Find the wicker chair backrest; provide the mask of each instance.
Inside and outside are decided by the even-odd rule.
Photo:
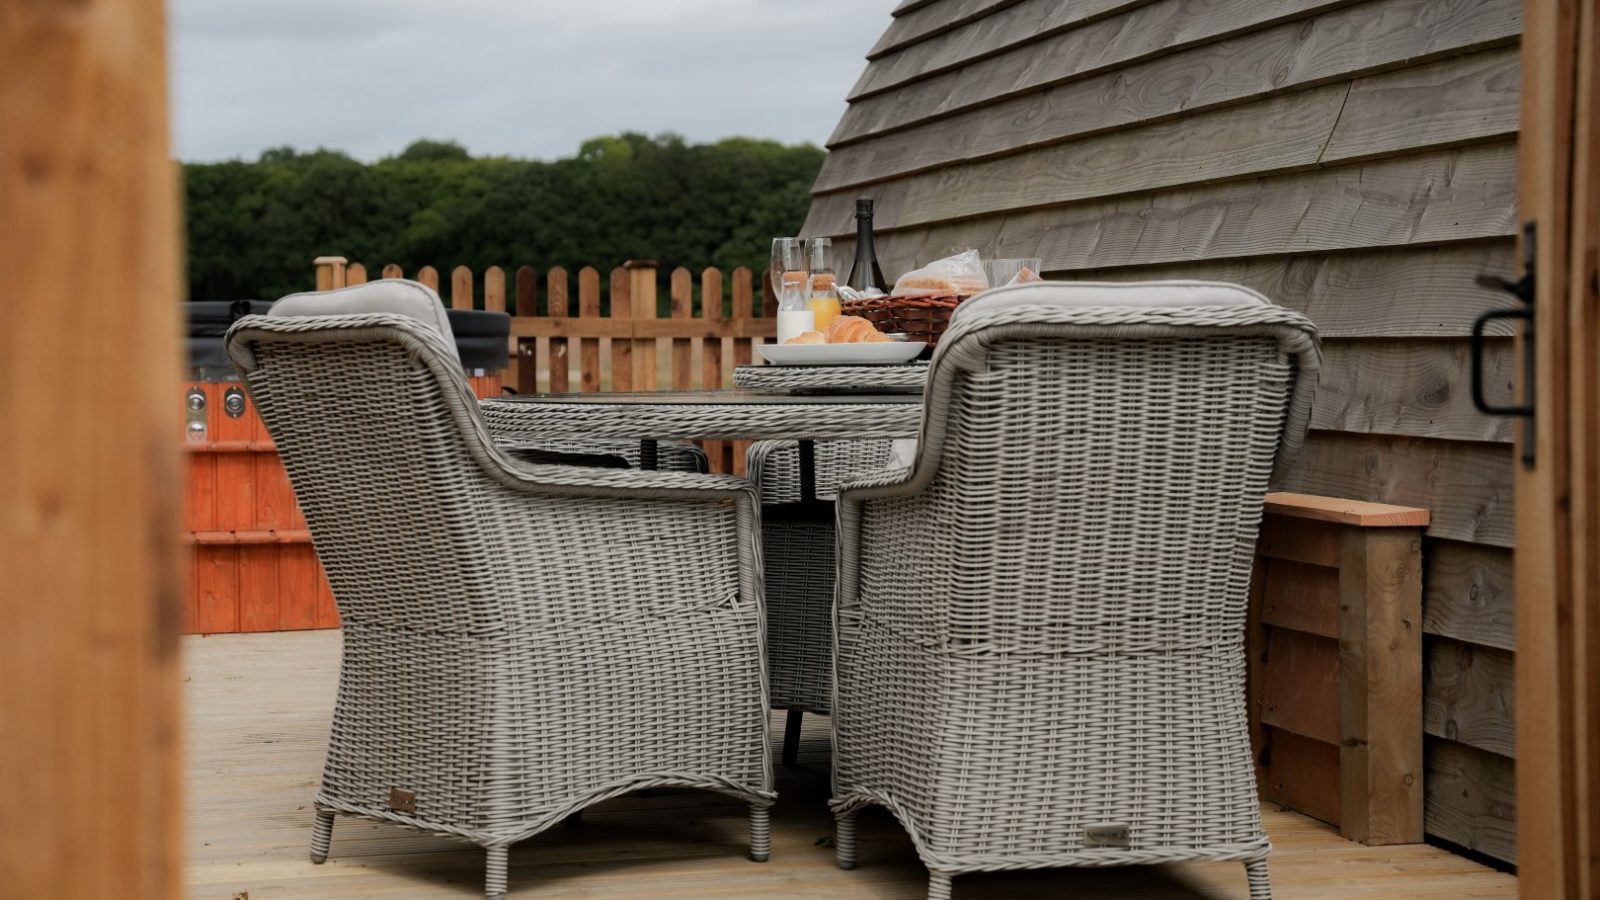
[[[1161,652],[1239,642],[1264,494],[1285,440],[1286,422],[1302,432],[1318,365],[1313,327],[1297,313],[1254,302],[1210,307],[1102,307],[1058,303],[973,309],[950,330],[932,365],[922,432],[909,483],[885,489],[863,512],[925,523],[900,549],[906,570],[921,574],[905,584],[942,608],[930,617],[914,603],[885,603],[896,629],[962,652]],[[893,595],[895,585],[872,585],[865,596]]]

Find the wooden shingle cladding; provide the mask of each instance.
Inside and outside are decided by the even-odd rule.
[[[1514,273],[1521,5],[1517,0],[1138,0],[905,0],[876,46],[832,137],[803,234],[833,236],[842,260],[851,258],[855,197],[877,199],[877,249],[887,276],[971,246],[990,256],[1040,256],[1051,278],[1117,280],[1181,277],[1237,281],[1310,315],[1324,333],[1325,365],[1310,438],[1284,489],[1427,507],[1434,513],[1425,555],[1426,712],[1429,833],[1505,861],[1515,860],[1511,686],[1512,461],[1510,424],[1476,414],[1469,401],[1467,331],[1475,314],[1513,301],[1474,282],[1476,275]],[[1513,375],[1510,341],[1491,340],[1488,376],[1490,398],[1509,400]]]

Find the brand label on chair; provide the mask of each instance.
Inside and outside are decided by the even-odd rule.
[[[402,790],[397,788],[390,788],[389,805],[393,811],[405,813],[415,813],[416,809],[415,796],[414,792]]]
[[[1129,827],[1125,825],[1098,824],[1085,826],[1084,833],[1084,848],[1103,848],[1126,849],[1130,848],[1130,836]]]

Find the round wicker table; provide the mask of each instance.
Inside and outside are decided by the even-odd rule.
[[[650,443],[663,439],[704,440],[805,440],[851,438],[909,438],[917,435],[922,412],[922,397],[915,393],[801,395],[739,390],[699,391],[533,394],[484,399],[480,408],[495,435],[511,438],[575,437],[636,439]]]
[[[927,380],[928,362],[919,361],[907,364],[876,366],[800,366],[750,365],[736,367],[733,376],[734,385],[740,388],[796,394],[821,393],[921,393]]]

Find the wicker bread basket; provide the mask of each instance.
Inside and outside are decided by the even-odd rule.
[[[932,295],[928,296],[881,296],[846,301],[841,304],[841,314],[859,316],[871,322],[878,331],[889,334],[904,333],[913,341],[925,341],[932,347],[948,327],[952,312],[967,297],[958,295]]]

